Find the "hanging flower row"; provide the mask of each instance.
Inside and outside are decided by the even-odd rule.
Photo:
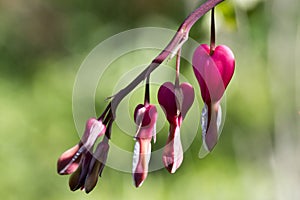
[[[232,51],[224,45],[215,46],[214,15],[214,6],[222,1],[220,0],[209,0],[201,6],[184,21],[177,34],[166,48],[151,64],[140,77],[144,76],[146,80],[145,87],[145,96],[143,104],[137,105],[134,112],[134,117],[136,128],[135,142],[133,156],[132,171],[134,183],[136,187],[140,187],[146,179],[151,158],[151,143],[156,141],[156,125],[158,113],[155,105],[151,104],[150,99],[150,73],[154,70],[153,65],[156,67],[170,54],[171,50],[176,53],[176,78],[174,82],[166,82],[161,85],[158,91],[157,97],[159,104],[162,109],[169,124],[169,128],[168,137],[162,153],[162,161],[166,169],[171,173],[175,173],[182,163],[183,159],[183,150],[181,142],[181,133],[180,128],[186,116],[194,101],[195,93],[192,85],[186,82],[181,83],[179,78],[180,70],[180,61],[181,47],[186,40],[186,35],[193,24],[190,20],[197,21],[211,6],[212,12],[211,38],[210,45],[204,44],[199,45],[194,52],[192,63],[194,74],[199,84],[204,105],[202,112],[202,132],[203,146],[208,152],[212,151],[218,141],[220,132],[219,128],[221,120],[221,109],[220,102],[229,83],[233,75],[235,67],[235,61]],[[115,96],[99,118],[90,118],[86,123],[85,131],[79,142],[60,156],[57,163],[57,172],[62,175],[71,174],[69,181],[69,186],[72,191],[79,189],[84,190],[87,194],[94,188],[98,180],[101,175],[107,160],[112,126],[115,118],[115,111],[112,104],[117,106],[124,96],[125,88],[120,94]],[[98,143],[95,148],[96,142],[101,137],[102,141]],[[181,29],[187,31],[182,33]],[[138,82],[131,83],[137,85]]]

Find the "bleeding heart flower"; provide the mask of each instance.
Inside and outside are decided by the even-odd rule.
[[[166,168],[170,173],[174,173],[178,169],[181,164],[183,160],[183,153],[182,146],[180,138],[180,128],[182,121],[192,104],[194,100],[194,91],[192,86],[188,83],[183,83],[177,86],[170,82],[166,82],[159,88],[158,95],[158,99],[159,103],[164,111],[165,114],[170,125],[169,133],[167,143],[164,149],[163,154],[163,162]]]
[[[148,167],[150,159],[151,153],[151,139],[153,138],[155,143],[156,137],[156,131],[157,111],[155,106],[147,103],[145,105],[141,104],[138,105],[135,110],[134,115],[135,122],[137,126],[137,132],[135,137],[136,141],[134,149],[133,160],[133,174],[134,182],[136,187],[140,187],[146,178],[148,173]]]
[[[95,160],[92,153],[93,147],[96,141],[100,136],[104,135],[106,130],[106,126],[102,122],[102,120],[98,120],[94,118],[90,118],[86,123],[85,131],[79,143],[73,147],[62,154],[58,160],[57,165],[57,170],[59,174],[63,175],[67,174],[71,174],[69,181],[70,190],[74,191],[78,189],[86,189],[87,193],[91,191],[94,187],[97,180],[97,177],[90,175],[94,175],[98,173],[96,176],[98,176],[99,171],[96,171],[94,166]],[[104,150],[102,143],[97,146]],[[96,157],[99,153],[98,147],[95,154]]]
[[[227,46],[221,45],[216,47],[212,55],[210,55],[210,47],[206,44],[202,44],[196,49],[194,53],[192,63],[193,61],[193,69],[201,89],[202,98],[206,104],[219,101],[223,95],[225,90],[231,79],[233,75],[235,67],[235,61],[234,56],[231,50]]]
[[[201,44],[195,51],[193,57],[193,66],[194,72],[200,86],[202,98],[205,103],[205,106],[202,112],[202,123],[203,143],[205,148],[209,151],[213,149],[217,142],[219,133],[219,128],[221,117],[220,101],[233,75],[235,67],[235,61],[234,56],[231,50],[227,47],[223,45],[217,46],[211,56],[210,51],[210,47],[205,44]]]

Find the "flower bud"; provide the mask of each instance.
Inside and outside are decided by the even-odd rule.
[[[148,167],[150,159],[151,153],[151,139],[156,137],[156,129],[157,111],[155,106],[150,104],[143,105],[141,104],[136,107],[134,115],[136,126],[137,124],[137,132],[135,137],[136,141],[134,149],[133,158],[133,176],[134,182],[136,187],[140,187],[146,178],[148,173]]]

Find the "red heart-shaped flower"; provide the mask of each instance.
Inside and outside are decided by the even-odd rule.
[[[164,164],[166,168],[170,173],[174,173],[178,169],[181,164],[183,160],[183,150],[180,137],[180,129],[181,123],[192,104],[194,100],[194,91],[192,86],[188,83],[183,83],[179,85],[175,85],[170,82],[166,82],[159,88],[158,95],[158,99],[159,103],[164,111],[167,118],[170,124],[170,128],[167,143],[164,149],[162,158]]]
[[[183,120],[187,112],[191,106],[194,100],[194,90],[192,86],[188,83],[181,83],[177,89],[174,84],[170,82],[166,82],[159,88],[158,95],[158,99],[159,103],[163,109],[167,117],[167,119],[171,124],[175,124],[176,122],[175,121],[179,114],[180,114],[182,118]]]
[[[226,88],[230,81],[233,75],[235,67],[235,61],[234,56],[231,50],[227,46],[221,45],[216,47],[212,55],[210,55],[210,47],[206,44],[202,44],[196,49],[194,53],[192,62],[195,75],[197,79],[201,89],[201,93],[204,103],[208,104],[211,102],[215,102],[219,101],[222,97]]]

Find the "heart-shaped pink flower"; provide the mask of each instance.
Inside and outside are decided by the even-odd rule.
[[[210,47],[206,44],[202,44],[195,50],[192,61],[193,65],[194,72],[200,86],[201,90],[201,94],[204,101],[207,105],[211,102],[215,102],[219,101],[222,97],[226,88],[230,81],[233,75],[235,67],[235,61],[234,56],[231,50],[227,46],[221,45],[216,47],[212,55],[210,55]]]
[[[194,100],[194,91],[192,86],[188,83],[183,83],[176,87],[173,83],[169,82],[165,82],[160,88],[158,92],[158,99],[159,103],[164,111],[167,118],[170,124],[170,128],[167,143],[164,149],[163,154],[163,162],[166,168],[170,173],[174,173],[180,166],[183,160],[183,153],[182,146],[180,138],[180,129],[181,123],[192,104]]]
[[[175,121],[176,119],[179,115],[180,114],[183,119],[191,106],[194,100],[194,90],[192,86],[188,83],[181,83],[177,89],[174,84],[170,82],[166,82],[159,88],[158,95],[158,101],[166,115],[168,121],[172,124],[172,123],[176,123]]]
[[[226,88],[230,81],[233,75],[235,67],[235,63],[234,56],[231,50],[227,47],[223,45],[217,46],[211,56],[210,51],[210,47],[205,44],[201,44],[195,51],[193,57],[193,66],[194,72],[200,86],[202,98],[205,103],[202,113],[202,130],[203,144],[206,150],[211,151],[217,143],[219,135],[219,128],[221,121],[221,114],[220,101],[224,93]]]

